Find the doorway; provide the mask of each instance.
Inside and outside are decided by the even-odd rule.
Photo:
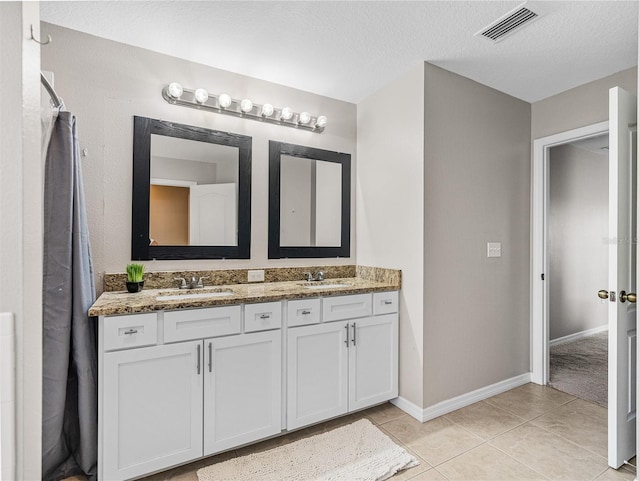
[[[551,148],[608,135],[610,122],[606,121],[535,140],[534,145],[532,173],[532,345],[531,360],[532,364],[532,381],[539,384],[547,385],[550,377],[549,356],[550,324],[549,326],[550,287],[545,278],[550,273],[548,241],[549,230],[550,174]]]
[[[550,287],[544,276],[549,274],[549,204],[550,148],[572,141],[592,138],[609,130],[609,173],[608,230],[605,243],[608,247],[608,288],[598,290],[597,295],[607,302],[609,335],[608,350],[608,465],[616,469],[636,454],[636,348],[637,344],[636,315],[636,280],[637,264],[636,247],[637,217],[637,97],[618,87],[609,90],[609,125],[605,122],[544,138],[534,141],[534,154],[532,168],[532,381],[546,385],[549,380],[549,319]]]
[[[607,407],[608,331],[608,302],[598,298],[595,293],[608,284],[608,213],[609,137],[606,133],[554,146],[549,149],[549,197],[547,217],[548,230],[547,241],[548,268],[546,281],[549,287],[549,386],[577,397]]]

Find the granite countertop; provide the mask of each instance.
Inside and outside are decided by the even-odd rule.
[[[308,283],[303,281],[271,282],[251,284],[232,284],[211,286],[199,289],[146,289],[138,293],[131,294],[125,291],[104,292],[88,311],[89,316],[104,316],[181,309],[276,301],[287,299],[295,299],[399,290],[400,280],[376,281],[359,277],[345,277],[343,278],[331,278],[324,281]],[[163,296],[186,296],[230,290],[231,294],[218,297],[205,297],[177,299],[156,299]],[[343,287],[335,287],[319,288],[319,286],[331,284],[348,284]],[[305,285],[314,285],[318,288],[310,289]]]

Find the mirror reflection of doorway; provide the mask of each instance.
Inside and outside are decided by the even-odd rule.
[[[549,267],[549,354],[550,370],[549,385],[562,391],[607,407],[608,331],[608,305],[594,294],[608,283],[608,135],[604,134],[550,148],[548,243]]]
[[[158,185],[150,184],[150,200],[149,225],[150,241],[151,245],[189,245],[189,187],[166,185]]]

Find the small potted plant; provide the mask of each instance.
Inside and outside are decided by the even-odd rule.
[[[140,264],[133,263],[126,265],[127,279],[126,285],[128,292],[133,293],[139,292],[143,289],[144,283],[143,277],[144,271],[144,265]]]

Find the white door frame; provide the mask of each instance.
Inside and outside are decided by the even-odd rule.
[[[582,139],[589,138],[609,132],[609,122],[605,121],[534,140],[533,146],[532,169],[531,227],[532,231],[531,244],[531,358],[532,382],[543,385],[547,384],[549,380],[549,299],[548,282],[542,279],[542,274],[548,275],[549,269],[547,250],[548,234],[549,176],[549,151],[551,147]]]

